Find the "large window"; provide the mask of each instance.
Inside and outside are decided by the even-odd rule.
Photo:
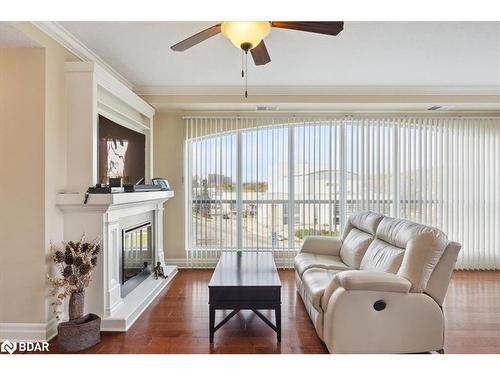
[[[284,264],[289,264],[306,235],[339,236],[347,217],[355,210],[367,209],[440,227],[452,239],[461,242],[463,246],[458,265],[463,268],[500,268],[500,121],[496,119],[405,118],[361,118],[346,117],[325,119],[187,118],[186,164],[187,212],[187,244],[188,256],[193,265],[212,265],[223,250],[272,250]]]

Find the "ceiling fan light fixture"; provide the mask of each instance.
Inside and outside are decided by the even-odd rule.
[[[236,21],[226,21],[221,24],[222,34],[226,37],[238,48],[240,48],[246,51],[257,46],[270,32],[271,28],[270,22],[266,21],[246,21],[242,22]]]

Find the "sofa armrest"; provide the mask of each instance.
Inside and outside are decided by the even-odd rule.
[[[341,353],[404,353],[427,352],[437,350],[444,347],[444,316],[440,306],[429,296],[423,293],[410,293],[388,292],[365,290],[346,290],[342,288],[338,288],[330,299],[323,316],[323,340],[330,352]],[[378,307],[374,306],[378,302]]]
[[[375,291],[394,292],[407,293],[410,291],[411,285],[410,281],[402,277],[395,274],[383,272],[358,270],[350,270],[348,271],[338,272],[332,281],[346,290],[356,290]]]
[[[326,311],[331,297],[338,288],[342,288],[347,291],[367,291],[390,292],[407,294],[411,287],[411,283],[406,279],[395,274],[374,271],[356,270],[348,270],[337,273],[326,288],[322,297],[321,305],[324,311]]]
[[[342,243],[340,239],[332,237],[324,236],[308,236],[304,238],[304,242],[299,252],[300,253],[304,252],[323,255],[339,256]]]

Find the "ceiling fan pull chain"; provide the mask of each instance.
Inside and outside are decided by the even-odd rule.
[[[244,52],[245,51],[241,50],[241,77],[243,78],[245,76],[244,69]]]
[[[248,51],[246,51],[245,54],[245,98],[249,97],[248,96],[247,87],[248,87],[247,83],[248,77]]]

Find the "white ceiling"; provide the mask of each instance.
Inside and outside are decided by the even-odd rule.
[[[0,48],[37,48],[41,47],[38,43],[33,40],[17,29],[5,22],[0,22]]]
[[[500,86],[500,22],[346,22],[343,31],[336,37],[287,30],[273,29],[266,40],[272,63],[259,67],[249,64],[249,85],[254,86],[485,86]],[[172,52],[169,47],[179,41],[213,24],[213,22],[60,22],[61,25],[136,86],[240,86],[241,53],[222,35],[216,36],[184,52]]]

